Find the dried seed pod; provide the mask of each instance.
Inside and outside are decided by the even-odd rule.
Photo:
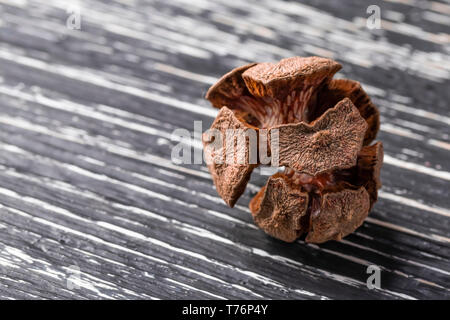
[[[380,126],[379,119],[379,112],[367,94],[362,88],[359,82],[346,79],[337,79],[329,82],[326,87],[323,88],[319,94],[319,99],[316,110],[316,115],[320,115],[327,109],[334,106],[339,101],[345,98],[348,97],[357,108],[361,115],[367,121],[368,127],[364,139],[364,145],[368,145],[375,138]]]
[[[253,118],[249,123],[262,128],[270,128],[271,126],[308,120],[310,110],[316,103],[318,91],[331,80],[332,76],[341,68],[340,64],[330,59],[315,57],[294,57],[281,60],[278,64],[266,63],[250,64],[234,69],[223,77],[207,91],[206,98],[217,108],[226,106],[233,110],[241,110],[253,116]]]
[[[308,206],[308,193],[303,192],[292,183],[286,175],[279,173],[269,178],[267,183],[250,202],[250,209],[253,215],[256,224],[266,232],[274,237],[287,242],[293,242],[303,233],[307,231],[308,221],[304,219]]]
[[[370,207],[372,208],[373,204],[377,201],[377,190],[381,188],[380,172],[383,160],[383,146],[381,142],[378,142],[371,146],[363,147],[359,154],[357,163],[359,184],[364,185],[368,192],[370,197]]]
[[[319,206],[321,208],[310,215],[310,229],[306,239],[307,242],[320,243],[330,240],[340,240],[347,235],[351,233],[361,225],[368,214],[370,204],[368,192],[363,186],[356,190],[347,189],[337,192],[324,193]]]
[[[234,69],[226,74],[215,84],[209,89],[206,95],[206,99],[207,99],[211,102],[213,106],[220,109],[223,106],[228,106],[232,107],[241,97],[249,94],[248,89],[246,88],[244,80],[242,78],[242,73],[257,63],[252,63]]]
[[[219,138],[223,145],[212,152],[207,151],[215,142],[205,136],[204,143],[209,168],[218,192],[228,205],[233,206],[243,192],[254,168],[258,166],[261,158],[255,163],[249,161],[251,151],[247,135],[251,130],[262,133],[266,128],[270,134],[257,141],[269,141],[268,149],[272,157],[279,156],[280,164],[286,166],[285,172],[275,174],[251,201],[250,208],[256,224],[273,237],[292,242],[304,233],[308,233],[306,241],[319,243],[333,239],[338,240],[350,233],[360,226],[377,199],[377,191],[381,185],[379,178],[383,155],[383,148],[380,142],[370,146],[379,129],[379,112],[358,82],[350,80],[332,80],[333,75],[341,68],[340,64],[332,60],[318,57],[293,57],[282,60],[278,63],[255,63],[236,68],[221,78],[208,92],[206,97],[214,106],[221,109],[211,128],[223,133],[230,129],[240,130],[237,136],[240,142]],[[240,150],[245,156],[246,163],[216,162],[231,150]],[[278,134],[279,145],[271,144],[270,136]]]
[[[367,128],[367,124],[349,99],[347,98],[341,101],[333,108],[326,111],[320,118],[316,120],[310,125],[303,122],[295,124],[288,124],[273,127],[269,132],[270,133],[274,130],[279,130],[279,156],[280,164],[313,176],[331,170],[348,168],[355,166],[358,153],[362,146],[364,135]]]
[[[336,72],[341,69],[341,65],[335,61],[329,59],[318,57],[293,57],[284,59],[277,63],[260,63],[250,68],[243,72],[242,76],[251,94],[257,97],[270,97],[275,98],[281,101],[294,90],[305,91],[312,89],[312,91],[319,89],[321,84],[329,81]]]
[[[203,142],[205,150],[205,157],[218,193],[231,208],[244,191],[250,177],[251,173],[256,166],[257,160],[256,155],[251,153],[247,132],[250,129],[256,129],[246,124],[243,120],[239,118],[227,107],[223,107],[219,112],[209,131],[203,135]],[[216,148],[209,148],[212,143]],[[220,142],[215,140],[220,138]],[[253,156],[254,160],[250,161]],[[237,158],[241,155],[241,159]]]

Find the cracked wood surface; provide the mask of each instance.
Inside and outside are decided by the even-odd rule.
[[[450,4],[444,1],[308,1],[156,0],[79,1],[79,9],[68,8],[65,0],[1,0],[0,5],[0,299],[406,299],[450,299],[450,160],[449,22]],[[235,208],[228,208],[218,196],[205,165],[178,165],[171,162],[172,132],[179,127],[193,132],[194,121],[203,121],[203,131],[210,126],[217,112],[203,97],[207,90],[227,70],[254,61],[274,61],[294,55],[331,57],[344,65],[340,75],[359,81],[380,109],[382,124],[377,139],[384,142],[385,155],[379,199],[368,218],[356,232],[341,241],[309,246],[300,240],[291,245],[272,239],[254,225],[247,205],[268,177],[257,171]],[[381,30],[366,29],[367,6],[380,5],[382,22]],[[369,290],[366,286],[368,265],[381,267],[381,289]],[[81,31],[65,27],[69,14],[80,12]],[[193,151],[202,146],[199,140],[192,140]]]

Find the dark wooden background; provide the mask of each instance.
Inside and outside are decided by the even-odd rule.
[[[41,0],[0,0],[0,299],[224,299],[417,299],[450,299],[450,166],[449,61],[450,49],[450,2],[440,0],[338,1],[224,0],[80,1],[81,31],[66,28],[71,1]],[[289,245],[270,238],[254,226],[247,205],[252,196],[265,183],[267,176],[256,173],[235,209],[227,208],[217,195],[205,165],[177,165],[170,161],[173,129],[184,128],[192,132],[194,120],[203,121],[203,131],[209,127],[216,113],[203,98],[207,88],[229,69],[253,61],[274,61],[294,55],[318,55],[334,58],[345,66],[339,75],[360,81],[381,110],[382,124],[378,139],[383,141],[386,153],[380,198],[364,225],[340,242],[312,245],[299,241]],[[373,3],[381,8],[382,30],[366,28],[367,7]],[[367,265],[381,267],[381,288],[370,290],[366,287]],[[200,140],[193,140],[190,145],[198,149]]]

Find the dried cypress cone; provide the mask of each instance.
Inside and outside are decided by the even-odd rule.
[[[379,178],[383,155],[382,142],[370,145],[379,130],[379,112],[358,82],[346,79],[332,80],[333,75],[342,68],[339,63],[329,59],[317,57],[293,57],[282,60],[278,63],[253,63],[235,69],[225,75],[209,89],[206,97],[214,107],[221,109],[211,128],[223,133],[228,129],[238,129],[242,139],[226,143],[224,136],[221,149],[206,152],[208,166],[219,194],[231,208],[244,191],[253,169],[260,165],[259,157],[255,164],[250,161],[250,142],[246,132],[251,129],[260,132],[267,130],[268,149],[275,147],[270,143],[272,134],[277,133],[279,140],[278,148],[279,164],[285,167],[285,171],[271,176],[265,185],[250,202],[250,209],[257,225],[273,237],[289,242],[294,241],[303,234],[307,233],[306,242],[320,243],[330,240],[339,240],[352,232],[361,225],[377,199],[377,190],[382,186]],[[216,159],[238,148],[245,157],[245,163],[217,163]],[[213,139],[204,134],[205,151],[210,149]]]

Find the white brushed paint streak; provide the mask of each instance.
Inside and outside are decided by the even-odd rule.
[[[24,129],[29,130],[35,129],[38,132],[48,134],[54,136],[55,136],[56,133],[47,129],[47,128],[34,125],[28,122],[23,123],[22,124],[23,120],[17,121],[17,119],[9,119],[4,123],[9,124],[11,124],[18,125]],[[79,139],[77,138],[71,138],[66,136],[56,135],[57,136],[70,141],[74,141],[79,143]],[[154,162],[154,163],[159,165],[160,164],[168,161],[166,160],[162,161],[164,162],[158,161]],[[253,189],[257,190],[260,188],[257,186],[253,186]],[[402,201],[403,204],[411,204],[411,202],[408,202]],[[190,170],[197,173],[195,174],[199,173],[199,171],[193,170]],[[101,144],[96,142],[96,146],[100,146]],[[2,117],[0,117],[0,122],[2,122]],[[209,174],[205,174],[209,179]],[[17,149],[17,147],[12,147],[13,149]],[[112,150],[109,147],[108,151]],[[114,148],[115,151],[118,148]],[[123,152],[119,153],[123,155]],[[249,186],[252,187],[251,183]],[[442,238],[440,239],[446,239],[444,238],[446,237]],[[395,199],[397,198],[393,198],[391,199]],[[129,154],[128,151],[127,154]]]
[[[387,164],[429,175],[441,179],[450,180],[450,172],[434,169],[410,162],[404,161],[393,157],[385,153],[384,162]],[[83,106],[70,103],[69,105],[65,104],[67,106],[67,110],[70,110],[70,106],[75,105],[78,112],[82,112],[85,115],[89,115],[92,117],[95,113],[96,117],[105,121],[112,121],[112,123],[119,124],[125,127],[131,127],[142,132],[161,135],[162,134],[167,137],[172,135],[162,133],[160,130],[153,129],[153,130],[145,126],[134,125],[126,121],[123,122],[118,119],[104,116],[100,113],[96,113],[83,109]],[[4,88],[0,86],[0,92],[7,94],[13,94],[29,101],[33,101],[38,100],[36,101],[44,104],[44,105],[60,109],[64,109],[64,107],[56,102],[41,96],[36,98],[28,94],[12,90],[3,90]],[[0,120],[11,125],[18,125],[20,122],[24,128],[25,129],[31,128],[30,125],[23,125],[25,123],[30,123],[24,119],[16,118],[13,120],[5,115]],[[184,142],[199,149],[202,148],[201,142],[196,140],[195,139],[193,144],[192,139],[184,141]],[[44,127],[35,125],[34,128],[39,128],[39,132],[43,133],[51,131]],[[72,138],[71,141],[78,143],[80,143],[80,139],[76,138]],[[60,138],[64,139],[64,136],[59,135]],[[66,127],[70,130],[74,128]],[[152,155],[148,155],[148,157],[152,157]],[[127,153],[134,153],[132,151]],[[84,132],[77,129],[80,132]],[[86,132],[85,136],[88,136]]]
[[[450,181],[450,172],[434,169],[410,162],[404,161],[393,157],[387,154],[384,154],[384,163],[405,169],[428,175],[433,177]]]
[[[276,260],[277,261],[283,261],[288,264],[299,266],[303,269],[304,272],[312,273],[304,269],[306,266],[296,261],[278,256],[274,256],[258,248],[251,248],[244,245],[235,243],[228,239],[218,236],[211,232],[200,228],[191,226],[187,224],[171,219],[176,225],[181,225],[180,230],[189,232],[201,237],[205,237],[211,240],[218,241],[225,244],[237,247],[245,251],[260,255],[260,256]],[[170,249],[174,247],[158,240],[150,238],[136,232],[105,222],[97,221],[96,224],[100,226],[123,234],[132,237],[145,241],[149,241],[154,244]],[[349,284],[358,285],[362,285],[358,282],[342,276],[332,274],[324,270],[316,269],[319,272],[330,277],[335,280]],[[404,298],[409,296],[390,291],[388,292],[391,294],[397,295]],[[346,258],[361,263],[359,259],[347,256]],[[343,257],[345,256],[337,252],[329,251],[335,254]],[[0,192],[3,190],[0,187]],[[178,249],[184,251],[186,250]]]
[[[418,201],[397,195],[390,193],[388,193],[382,190],[379,190],[378,193],[379,197],[393,201],[412,207],[422,210],[435,213],[450,218],[450,210],[443,208],[436,207],[434,206],[426,205]]]
[[[166,264],[170,264],[165,260],[148,255],[147,255],[135,250],[129,249],[125,247],[109,242],[90,234],[72,229],[44,219],[39,217],[34,216],[17,209],[16,209],[0,204],[0,208],[6,208],[12,212],[15,213],[39,223],[49,226],[67,233],[69,233],[94,242],[99,243],[106,246],[114,248],[120,251],[129,253],[146,259],[151,260],[157,263]],[[191,253],[191,255],[206,262],[214,262],[214,260],[210,260],[202,255]],[[177,252],[182,253],[190,253],[189,251],[180,249],[173,247],[169,246],[170,248],[174,249],[178,249]],[[170,263],[171,266],[176,268],[180,267],[176,264]],[[216,263],[221,266],[230,268],[226,264]],[[183,265],[183,269],[189,271],[190,269]],[[164,244],[164,242],[160,242],[158,243]],[[196,271],[192,269],[192,273]],[[0,257],[0,264],[2,261]],[[263,279],[265,277],[259,276]],[[166,249],[168,245],[165,245]],[[269,279],[267,282],[271,282]],[[284,287],[279,285],[277,286]]]
[[[152,213],[147,210],[125,206],[126,205],[119,205],[121,209],[134,212],[134,213],[143,214],[148,217],[162,221],[168,223],[173,223],[176,228],[182,231],[191,233],[201,237],[203,237],[229,245],[236,246],[243,250],[248,251],[246,247],[239,244],[233,242],[226,238],[217,235],[211,232],[201,228],[197,227],[178,221],[174,219],[168,219],[159,215]],[[343,255],[338,252],[328,250],[326,252],[340,256],[342,258],[358,263],[366,265],[373,264],[368,262],[363,261],[357,258],[346,255]],[[266,253],[259,249],[253,248],[252,252],[260,255],[264,257],[270,257],[270,254]],[[129,236],[139,237],[139,234],[129,231]],[[318,246],[309,245],[318,250],[325,251]],[[411,277],[395,270],[390,271],[401,274],[405,276]],[[82,196],[84,192],[78,191],[77,194]],[[97,197],[96,201],[97,200],[104,202],[102,198]],[[54,186],[56,183],[50,183],[49,186]],[[280,257],[276,259],[278,260],[280,258],[286,261],[290,261]],[[429,283],[439,287],[439,285],[431,283],[431,282]],[[24,178],[30,178],[27,176],[21,176]],[[422,265],[417,263],[414,265]],[[111,205],[116,206],[116,203]],[[291,260],[290,263],[294,263]]]
[[[189,290],[190,291],[196,291],[210,296],[217,299],[227,300],[225,297],[208,292],[204,290],[198,289],[192,286],[177,281],[169,278],[164,278],[164,280],[169,281],[167,282],[173,283],[184,288]]]

